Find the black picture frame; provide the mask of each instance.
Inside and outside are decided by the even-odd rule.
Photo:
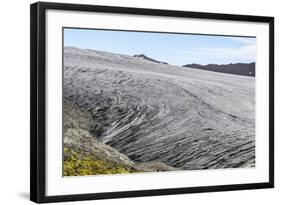
[[[30,200],[38,203],[86,200],[108,199],[112,198],[135,197],[161,195],[180,194],[204,192],[212,192],[238,190],[253,189],[270,188],[274,188],[274,18],[262,16],[236,15],[212,13],[192,12],[182,11],[149,9],[90,5],[75,4],[55,3],[39,2],[31,5],[30,10]],[[204,19],[210,19],[236,21],[259,22],[267,23],[269,27],[269,113],[269,181],[261,183],[237,184],[230,185],[210,186],[148,190],[129,191],[119,192],[94,193],[67,195],[46,196],[46,167],[45,163],[46,139],[46,128],[45,124],[46,110],[46,82],[45,77],[46,71],[45,65],[46,61],[45,57],[46,17],[46,10],[50,9],[70,11],[81,11],[92,12],[113,13],[130,14],[187,18]]]

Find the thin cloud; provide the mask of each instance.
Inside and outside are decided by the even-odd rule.
[[[256,38],[252,38],[238,37],[229,37],[229,39],[233,40],[233,41],[245,44],[251,44],[252,45],[256,43]]]
[[[248,62],[255,62],[256,60],[256,44],[252,42],[247,42],[247,44],[245,40],[245,45],[236,48],[230,47],[197,47],[190,50],[184,50],[178,51],[178,55],[180,55],[184,60],[185,58],[188,62],[186,63],[192,63],[205,64],[214,63],[223,64],[227,63]]]

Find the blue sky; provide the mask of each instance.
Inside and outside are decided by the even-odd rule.
[[[174,65],[181,65],[193,63],[203,64],[203,65],[212,63],[217,64],[223,64],[243,62],[243,63],[254,62],[256,61],[256,39],[247,37],[237,37],[215,36],[204,35],[180,34],[167,34],[159,33],[139,32],[117,31],[112,31],[88,29],[68,29],[64,29],[64,46],[70,46],[105,51],[130,55],[140,54],[144,54],[157,60],[164,61]]]

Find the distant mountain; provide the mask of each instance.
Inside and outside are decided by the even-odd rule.
[[[224,64],[220,65],[216,64],[210,64],[203,66],[205,65],[195,64],[188,64],[182,66],[192,68],[206,70],[210,71],[226,73],[231,74],[235,74],[249,76],[255,76],[255,64],[254,62],[252,63],[246,63]]]
[[[135,57],[147,60],[157,63],[165,64],[169,64],[166,62],[158,61],[143,54],[139,54],[137,55],[133,55],[133,57]]]

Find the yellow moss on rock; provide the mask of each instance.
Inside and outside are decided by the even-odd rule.
[[[124,165],[100,159],[99,159],[94,155],[92,153],[88,153],[82,150],[78,150],[72,147],[65,147],[64,150],[64,162],[63,166],[64,172],[64,176],[82,176],[87,175],[108,174],[118,174],[138,172],[135,169]]]

